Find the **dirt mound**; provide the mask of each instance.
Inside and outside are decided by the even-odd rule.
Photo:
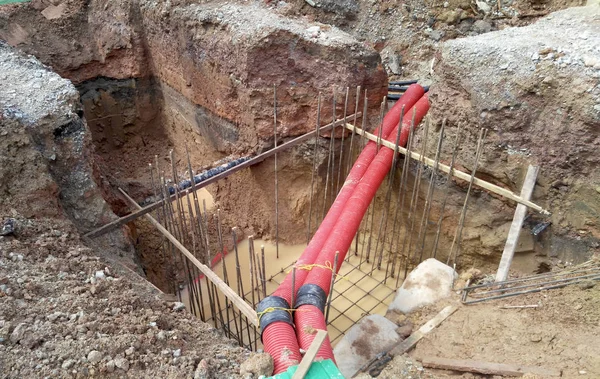
[[[199,377],[236,377],[239,372],[239,365],[246,357],[246,352],[207,324],[201,322],[179,307],[177,303],[165,301],[160,292],[132,272],[119,265],[112,255],[99,259],[96,252],[82,245],[74,228],[66,223],[45,219],[32,221],[17,217],[18,232],[16,237],[0,237],[0,366],[5,377],[87,377],[92,376],[113,377],[192,377],[196,372]]]
[[[439,63],[435,67],[436,85],[432,87],[433,116],[439,121],[446,116],[453,128],[449,129],[450,135],[456,134],[455,126],[461,123],[466,126],[468,138],[474,138],[479,127],[490,128],[478,174],[488,180],[518,191],[528,164],[540,165],[540,175],[532,198],[554,214],[547,219],[534,214],[530,220],[534,225],[543,221],[551,222],[552,226],[541,236],[539,253],[557,256],[561,259],[583,261],[600,247],[600,198],[598,194],[600,178],[597,168],[600,161],[596,152],[600,144],[600,88],[599,84],[600,54],[600,6],[591,6],[558,12],[527,27],[511,29],[448,42],[442,48]],[[512,219],[512,212],[502,212],[491,216],[491,226]],[[467,166],[473,166],[475,151],[463,151],[460,159]],[[484,225],[470,232],[485,246]]]

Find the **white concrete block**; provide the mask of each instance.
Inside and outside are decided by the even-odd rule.
[[[439,300],[450,296],[453,282],[458,277],[453,268],[446,265],[435,259],[431,258],[424,261],[420,264],[411,272],[398,290],[395,299],[390,305],[388,309],[394,311],[398,311],[404,313],[409,313],[416,309],[425,305],[433,304]]]

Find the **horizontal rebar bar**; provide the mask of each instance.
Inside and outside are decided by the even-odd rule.
[[[511,191],[478,178],[474,178],[473,184],[478,186],[503,197],[510,199],[526,206],[545,215],[550,215],[551,213],[540,206],[528,200],[526,200]],[[374,142],[378,142],[378,137],[346,122],[346,128]],[[456,178],[466,181],[471,181],[471,175],[455,169],[452,169],[452,175]],[[434,167],[435,163],[434,159],[423,157],[423,163],[430,167]],[[450,167],[441,163],[438,163],[439,170],[445,173],[450,173]],[[388,141],[382,140],[381,144],[393,150],[395,149],[394,144]],[[421,154],[414,152],[409,153],[412,159],[421,160]],[[405,156],[408,150],[398,146],[397,151]]]
[[[243,169],[259,163],[280,151],[286,150],[314,136],[317,132],[316,129],[301,136],[295,138],[276,147],[258,155],[238,165],[233,167],[226,171],[216,175],[191,187],[196,190],[204,187]],[[162,206],[166,199],[163,199],[139,209],[135,212],[130,214],[92,231],[86,234],[85,237],[94,238],[114,230],[128,222],[132,221],[153,211]],[[333,122],[318,129],[319,133],[325,132],[337,125],[343,124],[354,117],[355,113],[343,119],[337,120],[334,124]],[[175,195],[169,196],[169,201],[175,200]],[[360,117],[363,113],[358,111],[355,116]]]
[[[205,277],[217,286],[222,293],[233,302],[236,306],[257,328],[259,324],[258,317],[256,311],[248,304],[230,287],[215,273],[207,266],[198,261],[190,251],[181,244],[181,242],[170,233],[150,215],[146,213],[145,217],[183,254],[205,275]],[[141,209],[141,206],[119,187],[119,190],[128,201],[136,208]]]
[[[549,286],[536,288],[528,290],[509,293],[501,295],[493,296],[485,298],[481,298],[468,301],[464,301],[463,304],[473,304],[481,302],[509,297],[515,296],[523,294],[533,293],[551,289],[555,289],[565,287],[569,285],[578,283],[583,281],[592,280],[600,280],[600,275],[593,277],[588,277],[584,279],[572,278],[576,280],[552,285]]]

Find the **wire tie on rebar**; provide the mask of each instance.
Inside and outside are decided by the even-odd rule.
[[[324,269],[332,271],[333,275],[342,279],[349,280],[347,277],[338,273],[334,272],[333,266],[331,262],[326,260],[325,265],[317,264],[306,264],[298,265],[297,264],[296,269],[311,271],[315,267]],[[288,273],[289,273],[293,270],[289,270]]]
[[[260,312],[257,312],[258,319],[259,323],[259,329],[260,327],[260,321],[262,317],[263,316],[268,313],[270,313],[276,311],[286,311],[291,314],[292,312],[299,311],[307,311],[306,309],[302,310],[296,309],[287,308],[279,307],[269,307],[264,310]]]

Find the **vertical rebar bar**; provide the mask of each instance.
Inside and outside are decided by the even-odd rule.
[[[390,243],[390,251],[393,252],[391,271],[391,276],[393,279],[396,266],[396,262],[400,253],[398,248],[399,246],[402,222],[402,213],[405,201],[409,167],[410,167],[411,151],[414,132],[412,121],[409,130],[406,152],[404,159],[402,171],[399,185],[393,224],[392,229],[392,239]],[[397,231],[396,227],[397,225],[401,229]],[[384,280],[385,284],[387,280],[387,276]],[[398,217],[400,213],[400,218]]]
[[[402,193],[401,212],[404,208],[406,198],[408,194],[408,185],[410,165],[410,159],[412,159],[411,155],[414,141],[415,131],[414,118],[415,120],[415,112],[413,109],[413,114],[409,131],[408,150],[407,154],[408,160],[406,168],[406,176]],[[408,230],[408,217],[403,224],[403,219],[401,216],[399,228],[401,228],[404,223],[404,232],[403,245],[401,250],[404,257],[405,247],[405,243],[407,238]],[[400,276],[400,271],[401,267],[399,266],[396,282],[396,286],[397,288]],[[396,250],[400,244],[400,233],[398,233],[396,243]],[[408,265],[407,259],[405,259],[405,266]]]
[[[186,155],[188,168],[188,172],[192,186],[191,188],[193,197],[194,209],[189,211],[190,215],[190,226],[198,231],[198,243],[197,247],[198,251],[194,251],[194,254],[197,258],[200,257],[204,246],[203,236],[201,224],[198,220],[198,215],[199,211],[196,187],[194,183],[194,172],[192,168],[190,155],[187,144],[185,144]],[[201,284],[201,280],[196,280],[200,306],[201,318],[204,322],[205,320],[204,304]],[[200,277],[199,270],[192,264],[193,271],[193,275],[196,279]],[[189,200],[189,189],[188,191],[188,202]],[[194,221],[191,221],[193,217]]]
[[[335,144],[335,138],[337,115],[337,110],[336,106],[337,98],[337,92],[334,86],[333,95],[333,117],[330,144],[331,166],[330,165],[331,175],[330,196],[330,200],[329,204],[332,204],[335,198],[335,184],[334,186],[335,180],[335,152],[334,148]]]
[[[177,183],[179,182],[175,164],[174,151],[170,149],[169,157],[170,157],[173,181],[173,185],[175,190],[175,194],[177,210],[177,223],[179,226],[179,239],[183,245],[190,239],[186,231],[187,225],[185,221],[182,198],[181,197],[180,189]],[[188,295],[192,313],[195,313],[196,304],[195,294],[194,292],[192,274],[188,260],[182,253],[180,255],[187,279]]]
[[[191,217],[193,217],[193,213],[190,198],[190,191],[189,188],[186,192],[186,197],[188,209],[188,213],[190,217],[190,231],[191,235],[192,243],[192,251],[195,257],[197,249],[196,232],[193,221],[192,223]],[[198,291],[198,287],[196,278],[198,277],[195,270],[195,265],[191,265],[191,272],[192,280],[188,287],[188,292],[190,292],[190,286],[195,298],[198,302],[195,307],[199,310],[197,315],[194,310],[194,315],[198,316],[204,312],[201,308],[201,301],[197,299],[199,296]],[[203,316],[200,317],[203,318]]]
[[[206,233],[207,255],[207,265],[212,269],[211,261],[210,256],[210,252],[209,221],[209,216],[207,207],[205,199],[203,199],[203,205],[205,228]],[[221,306],[219,294],[217,289],[215,285],[211,282],[207,280],[207,283],[210,283],[211,292],[213,301],[215,302],[214,307],[218,311],[218,315],[221,323],[224,328],[225,324],[225,320],[223,316]],[[216,319],[217,314],[216,312],[215,317]]]
[[[279,231],[278,227],[279,215],[278,186],[278,163],[277,159],[278,155],[275,151],[274,158],[274,170],[275,192],[275,235],[276,257],[278,260],[279,256]],[[277,149],[277,89],[274,85],[274,148]]]
[[[460,246],[462,238],[462,231],[466,214],[471,191],[479,161],[481,153],[483,146],[483,142],[487,134],[487,129],[482,128],[480,131],[477,146],[475,161],[464,202],[459,222],[451,247],[449,256],[447,260],[447,265],[450,261],[450,255],[452,258],[453,266],[456,266],[456,260]],[[453,254],[453,250],[456,243],[457,248]]]
[[[260,301],[260,292],[256,297],[254,292],[259,285],[258,282],[258,270],[255,253],[254,244],[254,239],[253,235],[248,237],[249,243],[249,256],[251,263],[250,262],[251,271],[252,291],[253,307],[256,308],[257,301]],[[257,348],[257,342],[255,338],[254,343],[254,350],[258,349]]]
[[[422,262],[425,245],[425,242],[429,220],[429,217],[434,190],[435,186],[434,186],[437,173],[439,165],[439,160],[441,152],[446,121],[446,119],[443,119],[441,128],[434,161],[434,165],[431,172],[429,186],[425,202],[424,210],[421,222],[421,226],[419,230],[419,237],[418,241],[421,241],[420,246],[420,251],[419,262]]]
[[[362,130],[366,132],[367,114],[367,110],[368,102],[367,95],[367,91],[365,88],[365,92],[363,104],[363,114],[361,126]],[[361,219],[361,223],[355,237],[355,256],[359,255],[358,254],[360,233],[361,229],[361,224],[364,228],[364,216],[362,221]],[[359,268],[362,261],[362,257],[363,249],[361,249],[361,255],[359,259]],[[361,136],[360,141],[364,141],[365,140],[364,136]],[[360,147],[364,148],[363,142]]]
[[[351,172],[350,171],[353,165],[354,150],[353,142],[354,144],[354,138],[356,133],[354,129],[353,129],[351,134],[348,158],[347,168],[347,172]],[[357,117],[361,90],[361,86],[357,86],[356,91],[356,95],[354,112],[353,121],[353,126],[357,127],[356,126]]]
[[[327,302],[325,318],[325,322],[327,325],[327,322],[329,315],[332,300],[333,296],[333,290],[336,277],[337,273],[338,263],[339,251],[336,251],[333,264],[333,267],[331,279],[329,291],[329,296]]]
[[[220,213],[220,209],[217,207],[217,212],[214,218],[215,218],[218,240],[221,257],[223,280],[229,286],[229,281],[225,258],[225,250],[222,235],[222,230]],[[229,301],[227,297],[225,297],[225,310],[227,322],[226,334],[227,332],[232,339],[231,324],[231,320],[229,312]],[[237,330],[237,322],[234,315],[234,321]]]
[[[252,247],[253,245],[253,236],[249,236],[248,239],[248,245],[249,263],[251,287],[251,296],[253,308],[257,307],[256,306],[255,287],[254,273],[255,267],[254,263]]]
[[[452,181],[452,177],[454,170],[454,166],[460,142],[460,138],[462,129],[462,124],[458,124],[456,137],[455,140],[448,173],[445,185],[445,191],[441,206],[440,207],[440,212],[437,224],[437,228],[433,246],[432,251],[432,257],[436,259],[437,253],[437,246],[438,246],[441,229],[446,203],[449,196],[450,188]]]
[[[348,104],[349,92],[349,87],[346,87],[345,101],[344,105],[343,118],[343,125],[341,129],[341,134],[342,132],[340,144],[341,145],[340,150],[339,163],[337,180],[336,189],[336,194],[339,193],[340,187],[340,181],[343,170],[344,172],[342,165],[343,161],[344,139],[345,134],[346,130],[346,120]]]
[[[237,236],[235,232],[235,228],[232,228],[232,234],[235,256],[236,264],[237,286],[238,294],[246,301],[246,296],[243,285],[243,279],[241,271],[241,267],[239,257],[239,253],[237,243]],[[250,323],[247,318],[243,317],[240,311],[239,316],[240,327],[244,330],[243,323],[244,318],[246,322],[246,327],[248,339],[248,345],[251,346],[252,342],[251,334],[250,327],[251,329]]]
[[[379,249],[379,241],[383,238],[381,250],[377,259],[377,269],[380,270],[385,246],[385,240],[387,233],[387,220],[390,208],[392,191],[393,184],[397,167],[397,163],[399,156],[398,149],[402,127],[402,120],[404,116],[405,108],[403,105],[401,111],[397,133],[395,141],[395,147],[391,171],[388,178],[389,179],[388,184],[383,212],[383,216],[380,221],[379,231],[378,233],[382,237],[378,237],[374,255],[377,256]],[[383,233],[381,231],[383,227]],[[373,263],[375,264],[375,258]]]
[[[334,88],[333,105],[333,125],[331,130],[328,157],[327,169],[325,185],[323,207],[322,211],[321,220],[324,219],[326,213],[327,207],[327,197],[329,191],[328,189],[330,174],[330,170],[332,162],[333,140],[335,129],[335,90]]]
[[[418,204],[420,187],[424,158],[427,144],[429,127],[430,123],[428,117],[425,123],[423,143],[420,154],[420,158],[417,164],[417,171],[415,180],[415,184],[413,188],[413,195],[411,201],[411,206],[408,217],[411,225],[408,237],[407,263],[405,269],[405,278],[407,274],[409,265],[411,263],[413,239],[416,213],[418,208]],[[412,205],[414,199],[414,207]]]
[[[366,258],[366,262],[369,263],[372,243],[375,222],[376,204],[377,195],[375,195],[371,201],[371,222],[367,244]],[[377,153],[379,153],[381,146],[383,126],[384,110],[387,97],[384,97],[382,102],[380,106],[379,128],[377,138]]]
[[[267,297],[266,278],[266,266],[265,257],[265,249],[264,245],[261,245],[261,250],[262,270],[261,277],[263,289],[263,298]]]
[[[175,267],[176,269],[176,255],[173,248],[172,244],[163,236],[161,236],[164,250],[169,250],[172,261],[172,264],[167,264],[168,268],[168,274],[170,277],[172,285],[173,294],[176,294],[179,298],[179,292],[176,280]],[[164,183],[161,177],[160,172],[159,164],[158,155],[154,156],[155,163],[155,167],[157,171],[157,186],[159,192],[162,199],[166,199],[164,192]],[[168,222],[166,212],[166,201],[162,201],[160,209],[160,212],[157,212],[157,217],[161,215],[166,227]],[[165,260],[167,260],[166,253],[165,254]]]
[[[296,266],[294,265],[292,269],[292,285],[291,298],[290,305],[292,309],[295,309],[295,300],[296,288],[295,284],[296,280]]]
[[[314,185],[316,173],[316,169],[318,153],[319,138],[319,134],[321,113],[321,92],[319,92],[318,97],[317,114],[316,127],[313,158],[313,162],[311,178],[311,188],[310,195],[309,212],[307,232],[307,245],[310,241],[311,235],[312,234],[311,225],[312,219],[313,201]]]
[[[150,175],[151,185],[155,200],[159,200],[158,191],[156,188],[160,188],[160,184],[155,182],[154,178],[153,167],[152,163],[149,163]],[[176,286],[173,280],[169,280],[170,273],[170,269],[171,265],[165,263],[164,267],[164,271],[165,279],[169,282],[173,284],[173,293],[176,294],[177,290]],[[165,246],[166,238],[161,233],[161,242],[162,256],[165,262],[168,262],[166,247]],[[162,223],[161,211],[164,211],[164,204],[161,208],[156,211],[156,216],[159,223]],[[158,187],[156,185],[158,184]]]
[[[181,240],[173,215],[174,212],[172,202],[166,200],[165,204],[165,226],[177,239]],[[183,258],[180,253],[176,253],[171,243],[170,245],[173,252],[174,259],[173,263],[175,271],[174,274],[174,278],[177,286],[177,290],[178,300],[181,301],[181,292],[179,286],[179,265]],[[166,199],[169,193],[168,188],[165,180],[163,175],[161,179],[163,185],[164,195]]]

